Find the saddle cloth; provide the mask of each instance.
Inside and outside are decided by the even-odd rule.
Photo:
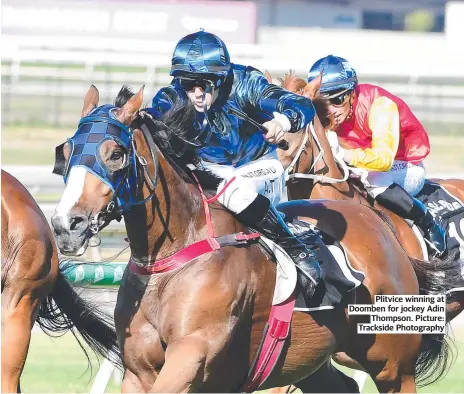
[[[461,274],[464,279],[464,203],[444,189],[438,184],[430,181],[426,181],[423,188],[416,197],[425,204],[434,218],[446,231],[446,237],[448,256],[455,256],[456,261],[461,265]]]
[[[313,249],[317,258],[320,262],[322,278],[317,287],[314,296],[307,304],[299,291],[294,310],[311,312],[312,311],[334,309],[336,305],[340,303],[344,294],[360,286],[365,277],[364,273],[352,267],[342,246],[330,237],[316,229],[321,236],[318,240],[318,248]],[[293,292],[297,284],[297,270],[291,258],[281,247],[265,237],[261,237],[261,241],[265,244],[266,249],[274,255],[277,261],[276,284],[273,301],[273,305],[279,304],[287,299]],[[314,227],[307,223],[295,219],[289,226],[302,242],[307,242],[310,246],[314,241],[313,235]]]

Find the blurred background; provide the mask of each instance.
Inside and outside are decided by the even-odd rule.
[[[426,161],[429,177],[464,177],[464,5],[461,1],[427,0],[267,0],[244,1],[104,0],[93,1],[71,0],[48,1],[28,0],[3,0],[1,8],[1,81],[2,167],[20,179],[38,201],[46,216],[50,217],[63,189],[63,181],[52,173],[55,147],[73,134],[77,125],[85,94],[92,83],[100,90],[100,103],[112,103],[123,83],[137,89],[145,84],[145,104],[149,105],[156,91],[171,82],[168,74],[172,52],[177,41],[185,35],[203,28],[220,36],[228,46],[233,62],[269,71],[275,79],[292,69],[305,78],[309,68],[320,57],[332,54],[347,58],[357,70],[360,81],[378,84],[404,99],[423,122],[430,134],[433,151]],[[57,340],[51,340],[35,331],[22,387],[25,392],[89,392],[97,369],[86,372],[86,363],[73,339],[66,336]],[[95,261],[112,256],[125,245],[124,223],[114,223],[103,232],[101,246],[90,249],[85,258]],[[464,392],[464,382],[457,371],[464,370],[464,357],[462,353],[444,382],[425,388],[420,392]],[[118,392],[120,375],[114,373],[107,390]],[[458,344],[463,354],[464,333],[455,325]],[[363,392],[375,392],[374,386],[368,381]],[[114,301],[114,293],[106,296],[110,305]],[[123,253],[117,260],[127,261],[127,253]],[[44,363],[44,353],[51,357]]]

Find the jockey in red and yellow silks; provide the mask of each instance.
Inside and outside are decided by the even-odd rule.
[[[431,150],[427,132],[408,106],[403,100],[380,87],[369,84],[359,84],[356,72],[347,60],[340,57],[330,55],[317,61],[311,68],[308,75],[308,83],[322,72],[321,93],[326,95],[330,102],[330,110],[335,122],[335,132],[344,149],[336,145],[334,153],[345,161],[348,165],[366,170],[368,173],[366,186],[370,195],[383,205],[400,216],[412,220],[423,232],[433,254],[446,252],[445,234],[442,228],[436,223],[424,204],[418,199],[413,198],[421,189],[425,181],[425,169],[422,162]]]
[[[352,104],[352,115],[337,127],[336,133],[343,144],[353,148],[346,154],[350,156],[350,165],[375,171],[389,171],[393,165],[394,160],[417,164],[423,161],[430,151],[430,146],[428,136],[424,128],[404,101],[385,90],[377,86],[369,84],[358,84],[354,90],[354,96]]]

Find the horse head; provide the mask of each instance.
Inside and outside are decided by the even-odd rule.
[[[317,116],[321,122],[324,130],[328,130],[334,128],[334,121],[329,109],[330,103],[328,98],[320,94],[320,89],[322,81],[322,72],[318,77],[313,79],[311,82],[307,83],[303,78],[296,76],[294,71],[290,69],[289,73],[285,74],[284,78],[278,78],[279,84],[284,88],[292,92],[308,98],[312,101],[315,108]],[[267,70],[265,73],[267,79],[271,84],[272,78]]]
[[[311,125],[297,133],[289,134],[285,137],[289,144],[289,149],[284,152],[279,150],[279,157],[282,163],[289,173],[293,181],[288,183],[288,192],[291,199],[304,199],[309,198],[313,190],[314,182],[305,182],[301,179],[305,177],[312,180],[329,181],[329,184],[341,182],[344,184],[336,187],[345,189],[346,185],[343,181],[344,177],[336,163],[327,138],[326,132],[334,128],[335,124],[330,109],[330,101],[326,96],[319,94],[322,81],[322,72],[309,83],[297,76],[291,69],[283,78],[278,79],[282,87],[294,93],[307,97],[312,101],[316,111],[316,115]],[[267,81],[272,81],[270,74],[266,72]],[[320,181],[316,184],[320,187]]]
[[[98,105],[99,92],[93,84],[85,98],[78,129],[72,138],[56,148],[56,159],[54,172],[63,176],[66,188],[51,220],[60,251],[69,255],[81,255],[85,252],[90,238],[115,219],[119,219],[129,211],[142,206],[153,198],[159,174],[158,151],[151,132],[143,122],[149,115],[140,111],[143,100],[143,86],[135,95],[124,86],[119,93],[114,105]],[[161,122],[150,120],[156,131],[158,145],[169,145],[172,136],[168,134],[168,128]]]

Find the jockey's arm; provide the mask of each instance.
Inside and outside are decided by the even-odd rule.
[[[372,132],[372,143],[370,148],[345,150],[344,155],[344,159],[350,166],[361,168],[372,171],[389,171],[393,164],[399,146],[400,128],[400,123],[398,107],[393,101],[386,97],[379,97],[374,101],[369,114],[369,127]]]
[[[251,106],[255,111],[262,112],[272,113],[275,119],[279,121],[283,127],[285,131],[296,132],[304,128],[315,116],[315,109],[310,99],[297,95],[281,87],[269,83],[263,74],[256,70],[252,70],[248,76],[240,90],[239,101],[243,109]]]

